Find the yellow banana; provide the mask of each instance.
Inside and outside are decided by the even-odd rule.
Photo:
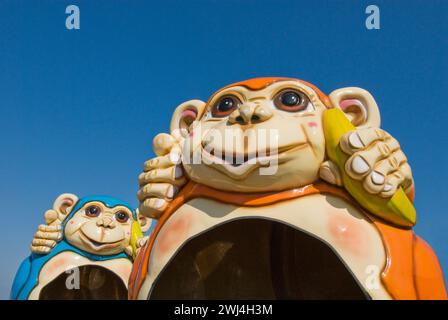
[[[387,221],[403,227],[413,227],[416,223],[416,212],[413,205],[401,187],[397,191],[391,198],[383,198],[379,196],[368,193],[363,187],[361,181],[357,181],[349,177],[345,171],[345,164],[349,156],[341,150],[339,143],[343,135],[356,129],[340,109],[334,108],[326,110],[323,116],[323,124],[326,141],[326,146],[327,154],[330,160],[337,164],[340,169],[344,186],[349,193],[358,201],[361,206],[372,214],[381,218]]]
[[[133,252],[133,257],[131,258],[135,259],[137,251],[137,241],[143,237],[143,234],[140,227],[139,221],[134,221],[132,224],[131,232],[130,245],[132,246]]]

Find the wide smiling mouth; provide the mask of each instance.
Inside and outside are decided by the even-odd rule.
[[[208,151],[206,148],[202,147],[202,156],[204,157],[213,164],[228,166],[236,168],[249,165],[257,165],[261,166],[268,165],[274,160],[277,159],[279,163],[284,162],[287,160],[284,156],[288,153],[301,149],[308,146],[308,142],[286,146],[275,149],[258,150],[252,153],[240,153],[216,150],[212,150]]]
[[[114,242],[99,242],[94,240],[89,237],[83,232],[80,229],[80,237],[82,241],[94,250],[97,251],[102,250],[108,248],[113,248],[118,247],[121,243],[122,239]]]

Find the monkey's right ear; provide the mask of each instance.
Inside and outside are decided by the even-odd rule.
[[[179,105],[174,112],[171,120],[170,127],[171,134],[175,136],[180,134],[183,138],[187,136],[194,122],[200,119],[206,107],[206,103],[200,100],[190,100]]]
[[[58,196],[53,205],[53,210],[57,212],[59,216],[67,216],[71,211],[79,199],[76,195],[68,193],[65,193]]]
[[[343,88],[333,91],[329,96],[331,102],[334,107],[342,110],[346,116],[352,123],[352,124],[358,128],[373,127],[380,127],[380,119],[381,121],[379,110],[376,102],[372,95],[367,91],[361,88],[355,87],[346,87],[348,88]]]

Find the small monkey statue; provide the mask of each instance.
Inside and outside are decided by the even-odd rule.
[[[111,197],[103,196],[90,196],[79,199],[74,194],[62,194],[55,201],[52,209],[45,212],[46,225],[40,225],[31,245],[32,254],[23,261],[16,275],[11,292],[11,298],[20,300],[29,299],[126,299],[128,278],[132,267],[132,261],[144,240],[143,233],[147,231],[151,224],[149,219],[138,216],[138,212],[125,202]]]

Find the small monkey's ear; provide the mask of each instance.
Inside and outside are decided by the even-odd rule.
[[[67,216],[71,211],[78,200],[78,198],[75,194],[65,193],[58,196],[53,205],[53,210],[57,212],[59,214],[57,215]]]
[[[146,217],[142,215],[137,211],[137,215],[139,220],[140,228],[143,233],[147,232],[150,228],[152,224],[152,219],[148,217]]]
[[[181,136],[186,137],[190,130],[191,125],[202,116],[202,114],[205,109],[206,103],[200,100],[190,100],[179,105],[174,112],[171,120],[170,127],[171,134],[174,135],[180,134]]]
[[[348,87],[335,90],[329,96],[330,101],[335,108],[340,108],[346,115],[353,125],[359,128],[366,127],[380,127],[380,115],[378,107],[374,98],[369,92],[361,88],[353,87]]]

